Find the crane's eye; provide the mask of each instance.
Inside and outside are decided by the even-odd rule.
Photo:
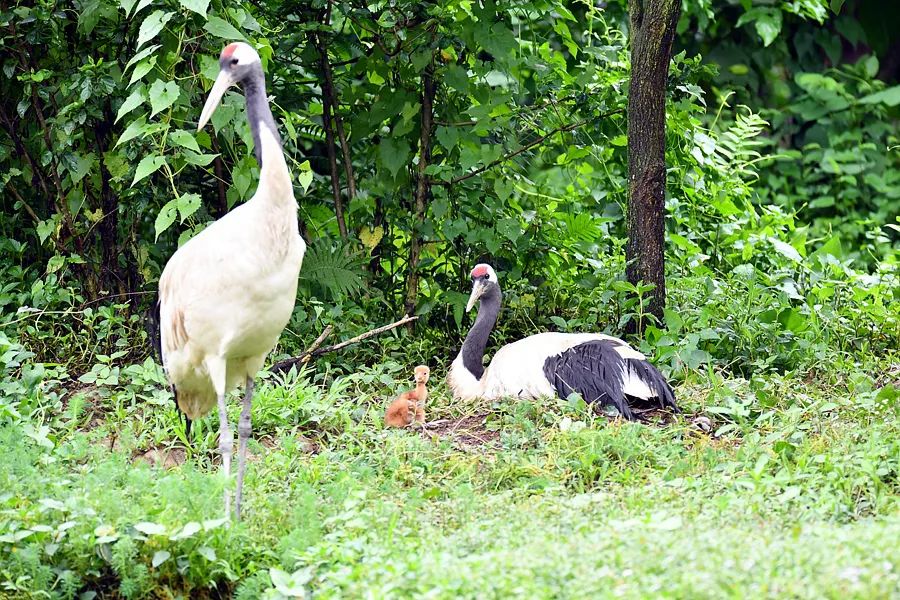
[[[233,66],[238,64],[239,60],[238,58],[232,58],[231,61],[231,65]]]

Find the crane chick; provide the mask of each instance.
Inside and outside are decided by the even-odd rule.
[[[385,415],[385,427],[407,427],[414,421],[423,425],[425,421],[424,405],[428,396],[426,384],[429,378],[430,370],[427,366],[421,365],[414,368],[414,379],[416,383],[415,389],[401,393],[389,406]]]

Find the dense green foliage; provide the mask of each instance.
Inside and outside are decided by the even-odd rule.
[[[716,0],[684,3],[667,90],[667,308],[663,322],[653,322],[640,299],[648,290],[625,281],[626,120],[629,68],[627,3],[549,0],[408,2],[228,2],[205,0],[37,0],[0,6],[0,455],[0,595],[70,597],[92,590],[127,598],[199,594],[278,598],[306,591],[324,597],[429,595],[443,597],[675,596],[884,597],[900,595],[897,352],[900,342],[900,49],[900,9],[879,2]],[[297,354],[329,324],[342,339],[413,311],[421,316],[414,330],[398,330],[322,358],[305,372],[266,380],[257,403],[246,524],[223,528],[212,421],[197,421],[191,448],[149,350],[143,320],[162,267],[177,246],[253,193],[258,174],[239,90],[230,93],[203,133],[194,130],[224,42],[245,38],[259,50],[296,185],[302,231],[309,243],[295,312],[276,355]],[[475,438],[384,431],[379,424],[384,400],[403,387],[413,364],[428,362],[439,382],[464,333],[468,270],[479,260],[495,264],[504,290],[504,309],[493,343],[542,330],[622,332],[633,319],[648,325],[635,344],[670,376],[687,415],[664,428],[609,422],[575,400],[540,403],[459,404],[436,385],[432,417],[477,422]],[[165,451],[187,452],[184,465],[144,466]]]
[[[96,303],[128,302],[131,314],[146,303],[166,259],[181,242],[253,192],[256,171],[239,93],[231,94],[213,120],[212,133],[191,131],[225,39],[251,39],[262,54],[297,181],[302,228],[310,244],[296,316],[284,349],[294,350],[332,321],[348,333],[412,309],[425,317],[418,331],[436,343],[459,337],[468,267],[486,258],[503,271],[513,318],[503,320],[513,334],[539,328],[593,327],[619,333],[627,320],[646,318],[623,280],[621,244],[626,183],[624,114],[628,75],[626,8],[562,2],[341,4],[234,6],[205,2],[115,2],[96,0],[68,12],[48,1],[4,12],[3,124],[10,143],[1,148],[4,167],[4,304],[14,336],[31,339],[40,359],[71,362],[71,352],[32,337],[59,338],[92,322]],[[896,346],[898,322],[886,310],[895,288],[900,154],[895,120],[900,88],[880,82],[878,52],[891,59],[865,4],[845,6],[840,17],[810,0],[778,7],[686,6],[678,46],[687,48],[673,59],[669,109],[669,274],[674,293],[670,308],[688,318],[656,325],[704,337],[671,355],[673,368],[711,358],[726,364],[752,365],[759,357],[751,347],[733,356],[734,334],[716,323],[735,314],[729,307],[698,307],[680,294],[715,285],[729,299],[743,293],[751,264],[774,317],[765,317],[764,339],[804,336],[855,348]],[[790,368],[820,360],[821,353],[805,352],[780,362]],[[80,355],[79,370],[91,366],[97,354]],[[422,110],[426,91],[433,95],[433,111]],[[34,329],[39,315],[60,314]],[[13,315],[20,306],[38,312]]]

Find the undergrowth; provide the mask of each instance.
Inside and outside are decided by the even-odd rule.
[[[453,428],[395,431],[380,426],[385,401],[405,385],[401,366],[389,362],[328,382],[308,371],[259,385],[243,523],[228,528],[223,520],[214,417],[199,421],[191,446],[183,445],[183,428],[172,406],[156,394],[158,368],[149,362],[123,373],[115,386],[91,385],[60,400],[62,409],[11,419],[0,429],[0,591],[11,597],[74,597],[93,590],[105,597],[335,597],[586,597],[705,596],[888,597],[900,592],[900,554],[893,540],[900,531],[900,402],[889,362],[811,380],[798,375],[743,379],[694,372],[677,390],[684,414],[665,425],[623,423],[593,412],[580,399],[463,404],[451,402],[440,384],[431,397],[430,422],[475,417],[484,441],[464,444]],[[167,452],[180,457],[164,467]]]

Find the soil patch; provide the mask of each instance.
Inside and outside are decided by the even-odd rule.
[[[152,466],[161,466],[166,469],[170,469],[182,465],[185,461],[187,455],[185,449],[175,446],[161,447],[151,448],[145,451],[139,451],[134,454],[132,458],[132,462],[143,461]]]
[[[486,425],[487,414],[477,414],[456,419],[442,419],[426,423],[421,428],[422,434],[429,437],[434,436],[447,439],[456,447],[461,450],[468,450],[490,446],[496,446],[500,437],[500,432],[495,430],[489,430]]]

